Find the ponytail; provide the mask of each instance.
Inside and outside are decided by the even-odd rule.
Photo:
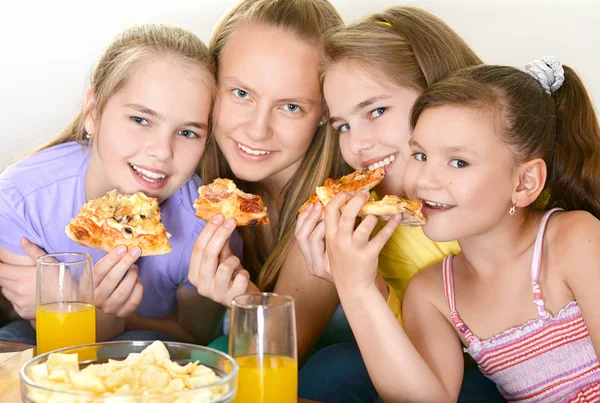
[[[556,105],[556,140],[553,158],[548,167],[548,178],[546,186],[548,190],[548,207],[560,207],[566,210],[584,210],[589,212],[600,219],[600,131],[597,118],[590,98],[581,80],[574,70],[567,66],[563,66],[565,73],[565,80],[561,88],[556,91],[553,95]]]

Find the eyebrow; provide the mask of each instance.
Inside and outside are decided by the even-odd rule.
[[[303,96],[296,96],[298,97],[284,98],[276,100],[276,103],[286,103],[314,105],[318,102],[309,97]],[[229,84],[242,88],[248,92],[252,93],[257,94],[258,92],[237,78],[235,77],[225,77],[224,80],[229,82]]]
[[[449,146],[451,147],[446,147],[444,151],[449,154],[455,153],[466,152],[477,155],[477,153],[473,150],[469,148],[465,147],[455,146]]]
[[[164,117],[159,113],[143,105],[134,103],[129,103],[131,104],[126,104],[125,107],[129,108],[148,115],[159,118],[159,119],[164,120]]]
[[[415,140],[411,137],[408,142],[409,146],[412,146],[422,149],[424,148]]]
[[[360,111],[365,108],[370,106],[375,103],[379,101],[392,98],[390,95],[381,95],[379,96],[375,96],[367,99],[355,105],[352,109],[351,113],[354,114],[358,113]],[[334,116],[329,118],[330,123],[332,123],[332,124],[336,121],[342,119],[339,117]]]
[[[126,104],[125,107],[126,107],[162,120],[164,120],[164,117],[160,113],[140,104],[132,103],[134,104]],[[208,131],[208,124],[204,122],[186,121],[182,123],[181,122],[181,126],[185,126],[194,127],[200,130]]]
[[[476,155],[478,154],[473,150],[466,147],[454,146],[444,147],[444,152],[448,154],[450,154],[462,152],[467,152]],[[411,137],[409,140],[409,146],[413,146],[420,149],[424,149],[423,148],[415,139]]]

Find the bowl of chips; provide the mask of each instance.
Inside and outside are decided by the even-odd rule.
[[[232,401],[236,393],[238,366],[234,359],[228,355],[213,349],[196,345],[174,342],[124,341],[91,344],[58,350],[35,357],[24,364],[20,371],[22,400],[28,403],[143,403],[223,403]]]

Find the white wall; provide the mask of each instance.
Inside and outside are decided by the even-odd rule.
[[[70,121],[81,101],[91,69],[110,40],[122,30],[133,24],[148,22],[165,22],[189,27],[207,43],[216,20],[236,1],[232,0],[120,0],[86,1],[64,0],[23,0],[2,3],[0,9],[0,168],[55,133]],[[571,65],[582,75],[599,109],[600,101],[600,0],[331,0],[347,21],[392,5],[405,4],[421,6],[433,12],[458,31],[486,62],[522,66],[529,61],[543,55],[556,55],[563,63]]]

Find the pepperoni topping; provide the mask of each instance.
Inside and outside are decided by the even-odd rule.
[[[240,209],[242,212],[249,213],[258,213],[263,211],[263,208],[258,204],[256,200],[250,199],[243,199],[240,205]]]

